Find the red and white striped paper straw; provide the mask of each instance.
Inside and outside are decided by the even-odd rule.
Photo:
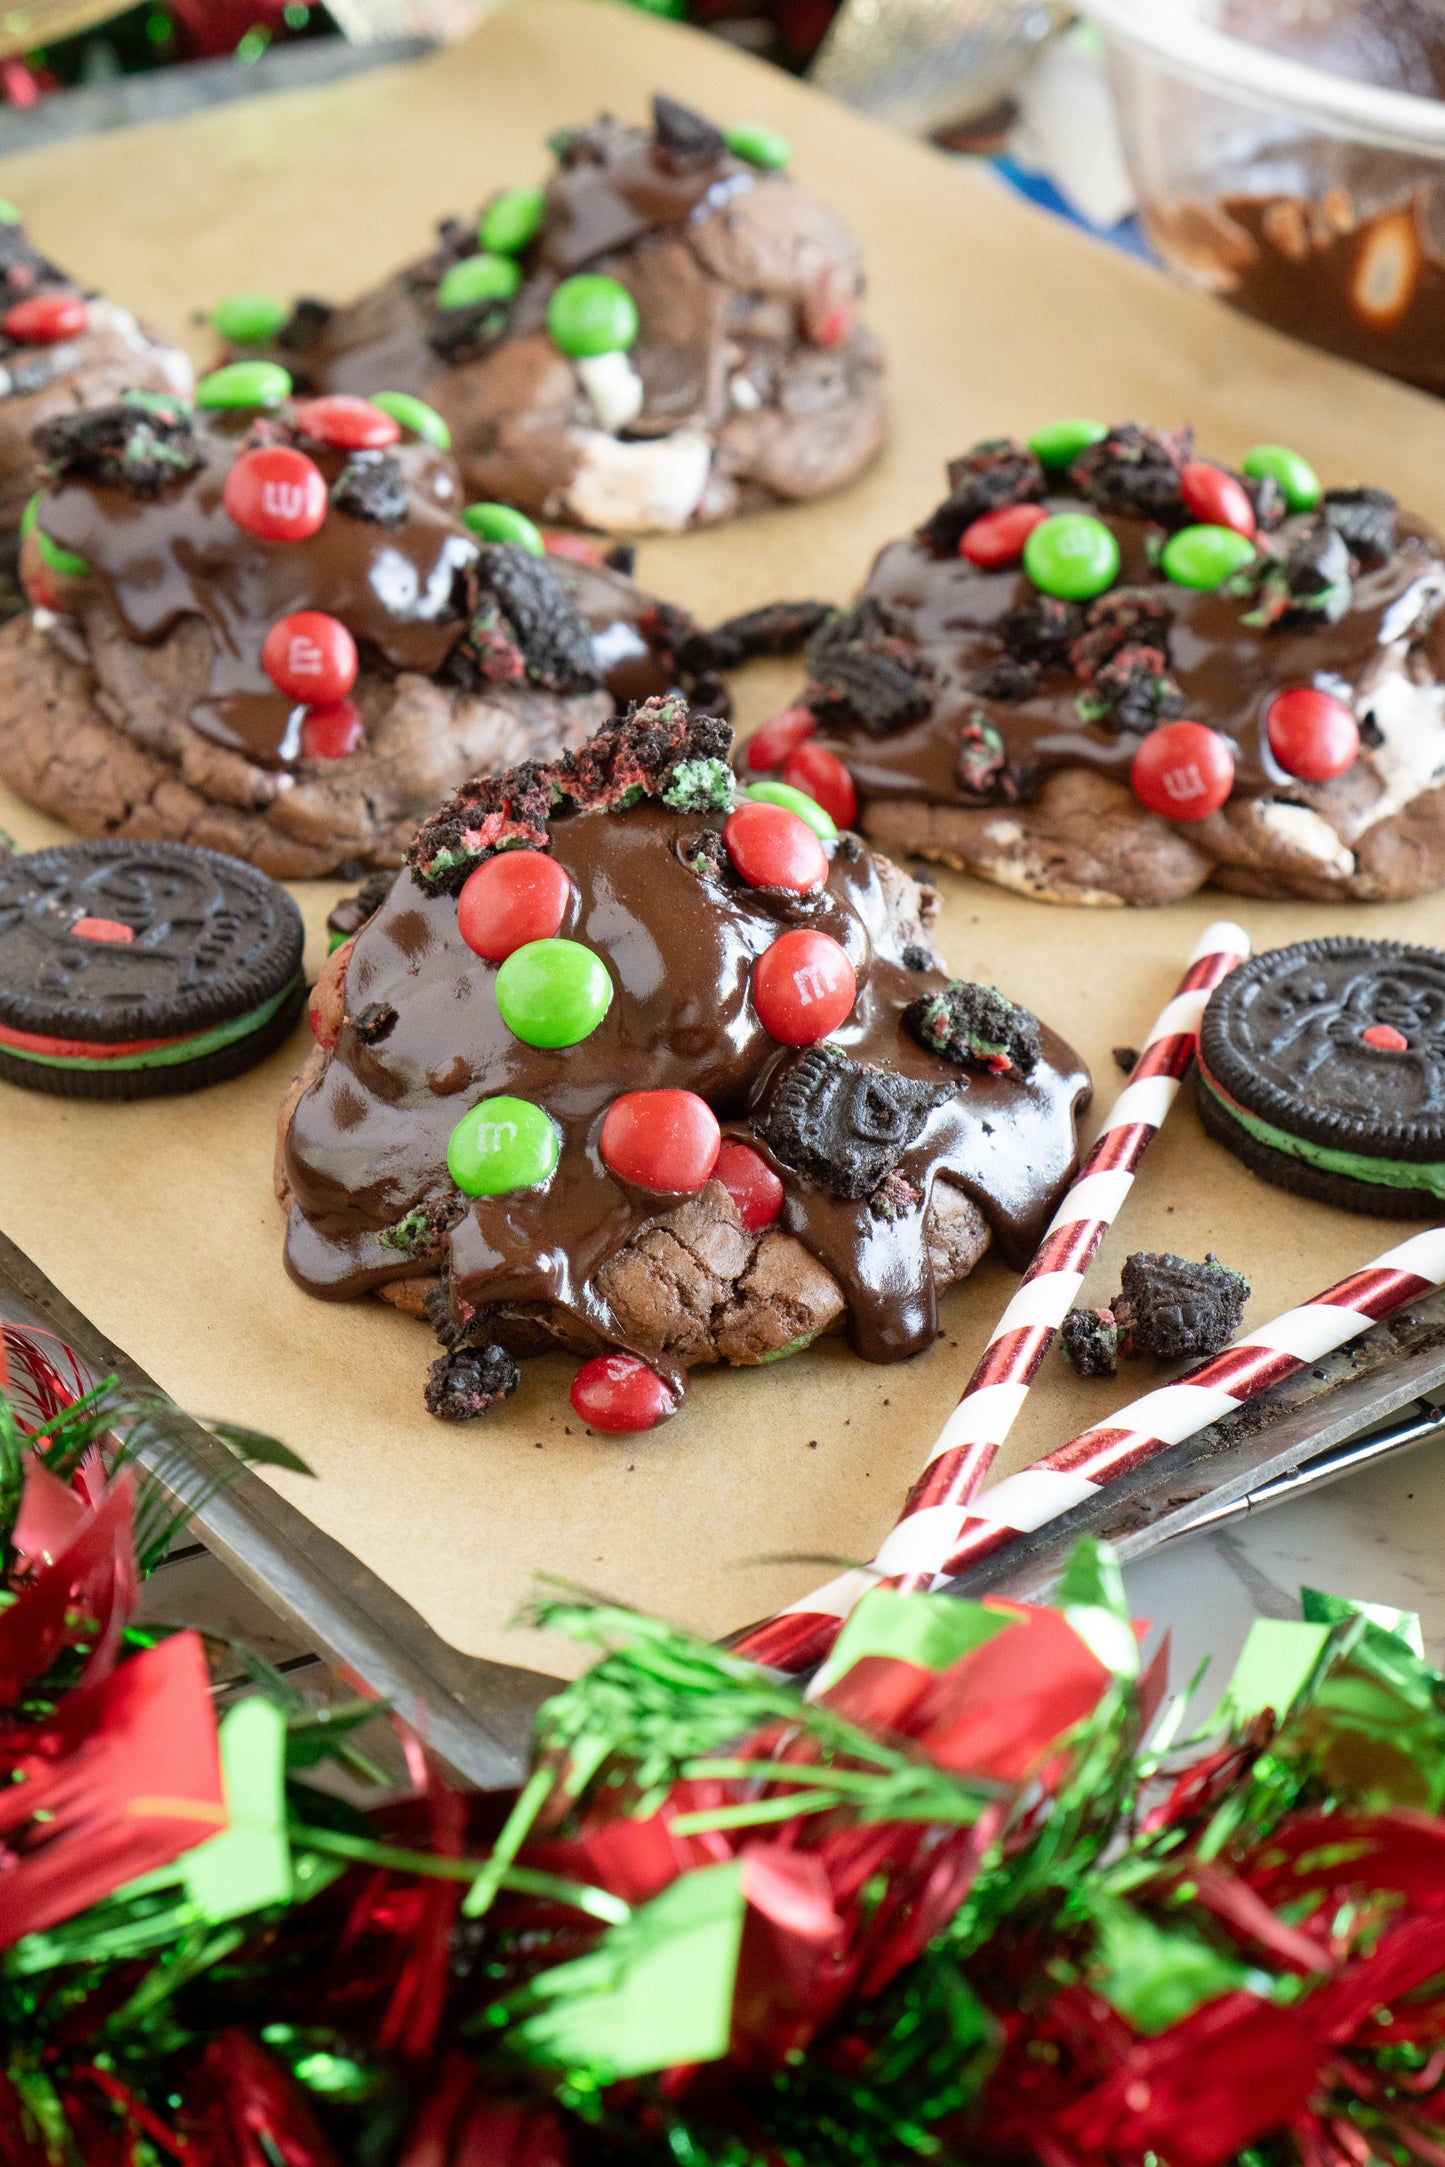
[[[826,1654],[851,1608],[881,1578],[897,1575],[896,1584],[911,1588],[931,1582],[957,1533],[966,1507],[1011,1429],[1075,1296],[1132,1184],[1142,1158],[1175,1098],[1196,1047],[1202,1013],[1212,990],[1249,951],[1248,935],[1232,921],[1216,921],[1200,935],[1174,994],[1151,1028],[1128,1083],[1118,1097],[932,1450],[895,1530],[871,1567],[854,1569],[802,1599],[739,1641],[736,1651],[791,1674],[810,1667]],[[899,1569],[884,1561],[891,1545],[907,1530],[909,1556],[932,1561]]]
[[[910,1549],[908,1521],[902,1522],[880,1554],[879,1565],[891,1572],[928,1571],[945,1580],[994,1555],[1023,1533],[1031,1532],[1075,1508],[1111,1482],[1225,1416],[1270,1387],[1358,1335],[1377,1320],[1445,1282],[1445,1226],[1435,1226],[1410,1238],[1301,1306],[1287,1311],[1175,1380],[1139,1398],[1026,1469],[1004,1479],[984,1494],[976,1511],[961,1510],[955,1535],[940,1563],[936,1542]]]

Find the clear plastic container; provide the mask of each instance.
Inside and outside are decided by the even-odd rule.
[[[1445,102],[1353,81],[1229,37],[1212,24],[1202,0],[1080,0],[1104,37],[1124,143],[1145,229],[1166,262],[1188,281],[1219,294],[1247,313],[1303,339],[1445,396]]]

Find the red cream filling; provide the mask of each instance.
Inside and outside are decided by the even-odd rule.
[[[136,1041],[100,1044],[94,1042],[25,1032],[0,1024],[0,1045],[14,1047],[17,1051],[49,1056],[102,1060],[145,1053],[179,1043],[190,1034]]]

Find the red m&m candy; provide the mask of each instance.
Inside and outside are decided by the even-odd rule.
[[[1028,534],[1048,517],[1047,511],[1039,504],[1021,504],[1001,508],[982,515],[966,528],[959,542],[959,553],[967,560],[982,569],[1002,568],[1019,561]]]
[[[1192,459],[1181,470],[1180,483],[1184,503],[1197,522],[1230,528],[1246,537],[1253,537],[1256,529],[1255,513],[1247,492],[1235,477],[1210,462]]]
[[[544,550],[546,554],[593,566],[601,566],[604,562],[604,552],[600,547],[581,536],[558,532],[546,532],[543,537]]]
[[[251,450],[237,459],[227,476],[223,493],[224,507],[235,524],[262,541],[304,541],[318,532],[327,517],[328,495],[325,480],[315,463],[299,451],[281,445]]]
[[[721,1144],[712,1175],[726,1189],[738,1211],[743,1227],[749,1231],[758,1231],[776,1222],[780,1214],[784,1192],[782,1181],[761,1155],[746,1143],[726,1138]]]
[[[323,612],[301,611],[282,618],[269,631],[262,647],[262,665],[274,685],[288,697],[323,705],[343,701],[355,683],[358,667],[357,649],[351,634],[339,620]]]
[[[468,877],[458,897],[458,929],[467,946],[486,960],[500,963],[525,944],[554,937],[560,929],[571,895],[569,877],[555,858],[535,850],[513,849],[498,854],[477,867]]]
[[[627,1354],[610,1354],[592,1359],[577,1372],[570,1390],[571,1407],[581,1420],[592,1428],[615,1434],[637,1433],[659,1425],[677,1410],[677,1398],[664,1379],[638,1358]]]
[[[802,896],[820,889],[827,879],[828,861],[819,838],[800,816],[784,807],[750,800],[734,809],[724,826],[724,843],[736,871],[750,886],[779,889]]]
[[[841,760],[824,746],[805,742],[787,757],[783,767],[783,780],[811,796],[829,815],[840,830],[851,828],[858,813],[858,793],[850,772]]]
[[[302,720],[300,739],[302,756],[310,759],[333,760],[346,757],[356,749],[363,735],[363,723],[360,713],[351,701],[343,700],[309,707]]]
[[[1359,727],[1352,712],[1343,702],[1323,691],[1307,686],[1288,689],[1273,698],[1266,713],[1266,730],[1271,751],[1285,772],[1302,780],[1325,781],[1348,770],[1359,753]]]
[[[43,294],[29,297],[11,306],[0,320],[0,327],[8,338],[27,344],[54,344],[84,332],[88,322],[88,307],[82,297],[66,294]]]
[[[302,402],[296,409],[295,422],[302,432],[315,440],[335,448],[348,450],[381,449],[397,442],[401,435],[401,427],[394,417],[364,398],[346,394],[332,394]]]
[[[854,969],[843,947],[827,933],[797,928],[780,936],[756,961],[752,975],[752,997],[757,1016],[771,1037],[785,1045],[807,1045],[823,1038],[847,1018],[857,995]]]
[[[745,749],[745,764],[752,773],[766,773],[777,769],[789,755],[816,732],[817,719],[808,708],[795,706],[786,709],[766,723],[748,740]]]
[[[720,1132],[714,1112],[698,1094],[678,1088],[628,1092],[613,1101],[604,1118],[598,1144],[604,1164],[619,1179],[639,1187],[662,1192],[696,1193],[710,1177],[719,1154]]]
[[[1234,756],[1228,741],[1217,732],[1192,721],[1178,721],[1159,726],[1145,737],[1132,763],[1131,782],[1136,797],[1149,810],[1175,821],[1197,821],[1219,809],[1229,797],[1234,777]]]

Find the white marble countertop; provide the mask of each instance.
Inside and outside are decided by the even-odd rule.
[[[1196,1708],[1213,1707],[1253,1621],[1259,1617],[1298,1618],[1301,1586],[1416,1611],[1421,1619],[1426,1655],[1445,1669],[1445,1439],[1438,1438],[1304,1497],[1250,1515],[1207,1533],[1172,1543],[1127,1568],[1125,1578],[1134,1613],[1172,1632],[1171,1681],[1182,1687],[1205,1654],[1213,1658]]]

